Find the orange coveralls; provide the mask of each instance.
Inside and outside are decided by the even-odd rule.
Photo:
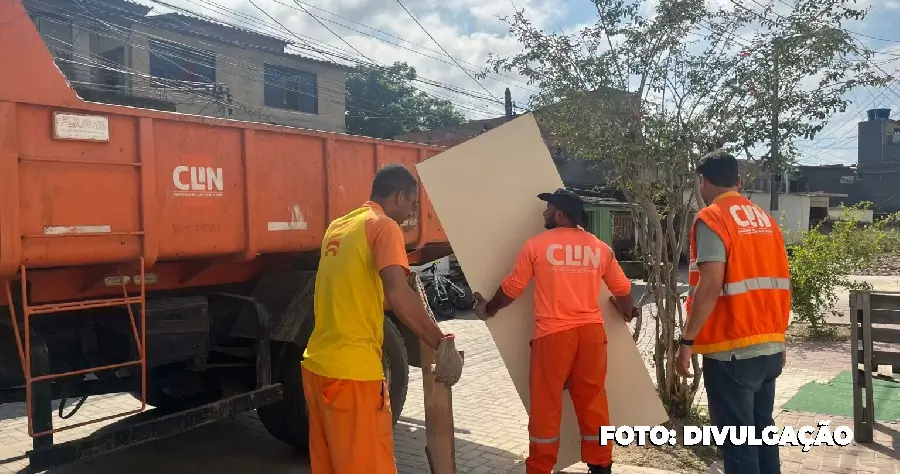
[[[631,284],[616,260],[610,247],[589,232],[576,228],[556,228],[544,232],[528,240],[521,249],[514,268],[500,284],[505,295],[515,299],[521,295],[533,276],[535,283],[535,330],[531,345],[530,384],[529,456],[526,461],[526,474],[550,474],[557,461],[559,445],[563,390],[569,388],[582,436],[581,458],[584,463],[607,467],[612,461],[612,444],[604,446],[599,444],[599,428],[610,423],[605,384],[607,368],[607,340],[599,305],[601,282],[605,282],[614,296],[630,295]]]

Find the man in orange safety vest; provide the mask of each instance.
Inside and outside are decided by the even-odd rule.
[[[726,152],[715,152],[702,158],[696,169],[700,182],[700,192],[707,206],[699,211],[690,233],[689,296],[687,302],[688,319],[678,349],[676,371],[689,378],[692,354],[703,354],[703,375],[712,424],[721,427],[754,426],[758,437],[766,427],[774,426],[773,413],[776,380],[780,375],[786,359],[785,337],[791,305],[790,276],[784,240],[776,221],[765,211],[738,193],[741,183],[737,159]],[[780,474],[779,447],[773,446],[735,445],[727,442],[722,448],[725,474]]]

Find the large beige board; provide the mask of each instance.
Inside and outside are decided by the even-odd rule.
[[[544,231],[542,214],[546,204],[535,197],[541,192],[551,192],[563,184],[531,114],[525,115],[418,164],[417,171],[466,277],[473,290],[489,298],[497,289],[502,278],[511,270],[519,249],[526,239]],[[601,303],[609,339],[607,385],[611,422],[613,426],[632,425],[654,426],[669,420],[626,324],[608,301],[609,291],[604,287]],[[486,323],[525,407],[529,408],[529,345],[533,332],[533,285],[529,285],[526,294]],[[580,435],[571,400],[567,393],[564,399],[561,433],[562,439],[556,469],[563,469],[580,461]],[[467,341],[459,340],[460,348],[466,347]],[[468,383],[464,372],[460,383]]]

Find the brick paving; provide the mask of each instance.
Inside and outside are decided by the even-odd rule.
[[[457,430],[458,469],[460,473],[485,474],[524,473],[523,460],[527,450],[527,416],[484,323],[470,317],[461,317],[440,324],[459,336],[459,349],[466,351],[466,369],[462,380],[454,389],[455,418]],[[260,468],[272,474],[309,474],[308,461],[267,434],[254,414],[243,414],[234,418],[181,435],[110,454],[87,463],[55,469],[53,474],[156,474],[162,469],[171,474],[196,473],[198,468],[221,474],[241,473]],[[868,446],[850,446],[843,448],[814,448],[807,454],[797,448],[783,448],[783,473],[815,472],[836,473],[874,472],[900,474],[900,425],[878,425],[875,444]],[[790,344],[787,368],[778,383],[777,409],[806,382],[828,380],[849,367],[849,344]],[[424,437],[421,377],[419,369],[411,368],[409,395],[400,420],[395,429],[395,450],[400,474],[428,473],[424,450]],[[27,462],[21,457],[31,444],[26,432],[23,405],[0,406],[0,472],[18,472]],[[67,424],[115,412],[128,411],[138,404],[130,397],[123,394],[92,398]],[[852,421],[823,415],[783,412],[778,417],[779,425],[814,425],[818,420],[832,419],[832,425],[845,424],[852,426]],[[638,341],[649,363],[653,328],[651,321],[646,321]],[[98,428],[98,424],[58,434],[57,441],[85,436]],[[667,472],[617,466],[617,472],[624,474]],[[585,466],[577,465],[564,471],[568,473],[586,472]],[[705,406],[702,390],[697,403]]]

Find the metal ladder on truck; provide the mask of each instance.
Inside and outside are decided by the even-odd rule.
[[[59,432],[69,430],[142,412],[147,408],[147,369],[146,346],[146,297],[144,260],[142,256],[139,260],[140,272],[140,291],[138,295],[129,295],[126,286],[128,280],[124,278],[119,265],[119,281],[122,291],[122,297],[99,299],[89,299],[67,302],[36,305],[29,305],[28,292],[27,270],[24,264],[20,266],[18,279],[21,286],[21,326],[15,307],[11,280],[5,280],[5,288],[16,345],[22,368],[25,385],[25,397],[29,436],[35,439],[35,449],[39,446],[53,446],[52,434]],[[138,359],[120,363],[65,372],[33,375],[33,357],[31,340],[31,318],[43,314],[69,312],[99,308],[115,307],[126,306],[137,352]],[[72,376],[84,375],[95,372],[138,366],[141,372],[141,404],[140,408],[55,428],[49,420],[42,420],[42,424],[49,425],[49,429],[35,429],[34,384]],[[139,316],[136,317],[133,305],[139,305]],[[66,237],[65,233],[43,237]],[[104,235],[110,234],[74,234],[79,236]],[[46,442],[38,441],[42,437],[46,438]]]

